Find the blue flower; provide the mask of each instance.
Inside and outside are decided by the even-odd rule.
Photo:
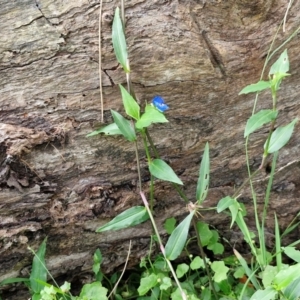
[[[165,104],[164,100],[163,98],[159,96],[155,96],[152,101],[152,103],[155,107],[155,108],[161,112],[163,112],[168,109],[169,109],[169,106]]]

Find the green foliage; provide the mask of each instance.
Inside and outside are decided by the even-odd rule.
[[[140,118],[140,108],[138,104],[135,100],[127,91],[122,85],[119,85],[121,91],[123,103],[126,113],[129,116],[136,120],[139,120]]]
[[[151,161],[149,165],[149,170],[152,175],[157,178],[163,180],[175,183],[182,185],[183,184],[181,180],[178,177],[170,166],[162,160],[160,159],[155,159]]]
[[[206,197],[208,192],[209,180],[210,167],[209,152],[209,145],[207,142],[205,146],[204,152],[200,166],[199,176],[198,179],[196,195],[197,203],[199,206],[204,201]]]
[[[269,109],[270,110],[262,110],[255,114],[250,117],[247,122],[244,134],[244,137],[247,137],[256,130],[262,127],[263,125],[272,121],[275,120],[278,114],[278,111],[274,111]]]
[[[267,153],[273,153],[279,150],[284,146],[285,146],[290,139],[295,125],[297,121],[297,119],[296,119],[292,121],[292,122],[285,126],[279,127],[272,133],[271,138],[269,143],[268,145],[266,141],[264,148]]]
[[[165,222],[164,224],[164,228],[168,234],[170,234],[174,231],[176,222],[176,220],[173,216],[172,218],[168,218]]]
[[[87,137],[89,137],[97,135],[101,133],[104,133],[106,135],[122,135],[122,133],[119,128],[117,124],[115,123],[113,123],[106,126],[94,131],[87,135]]]
[[[39,295],[44,286],[40,283],[36,281],[38,280],[46,282],[47,280],[47,272],[45,260],[46,244],[46,240],[48,239],[45,239],[40,246],[38,250],[35,254],[33,261],[32,268],[30,276],[30,287],[34,294],[33,296],[34,298],[35,294]]]
[[[120,17],[119,8],[117,7],[115,11],[115,12],[112,29],[112,38],[113,46],[116,57],[118,61],[122,66],[125,72],[129,74],[130,71],[128,63],[128,58],[126,42],[124,31],[124,28]]]
[[[237,299],[241,300],[296,299],[300,297],[300,251],[294,248],[299,241],[285,247],[282,246],[282,238],[298,226],[299,222],[292,222],[280,236],[279,223],[275,214],[275,251],[271,252],[267,249],[265,239],[265,224],[278,151],[290,141],[297,119],[284,126],[275,127],[279,112],[277,105],[277,94],[283,79],[289,75],[289,60],[287,50],[283,51],[280,56],[270,68],[267,80],[260,80],[243,88],[239,94],[257,93],[269,90],[272,98],[272,107],[253,113],[246,123],[244,134],[247,148],[249,136],[264,126],[270,128],[264,147],[262,163],[258,170],[251,174],[247,155],[249,179],[230,196],[224,196],[216,206],[217,214],[225,211],[231,216],[230,229],[235,225],[239,229],[248,245],[252,255],[250,260],[246,260],[237,250],[233,249],[234,256],[218,259],[225,251],[217,230],[213,229],[206,222],[196,220],[206,208],[201,207],[208,194],[210,175],[209,143],[205,145],[198,176],[194,202],[189,200],[180,187],[183,183],[172,168],[161,158],[150,136],[149,129],[153,124],[169,122],[164,114],[169,107],[160,96],[154,97],[151,104],[140,107],[134,93],[131,79],[124,25],[121,20],[119,8],[116,8],[112,29],[112,41],[116,58],[125,71],[128,90],[119,85],[126,117],[111,109],[113,123],[96,130],[86,136],[90,137],[102,133],[106,135],[121,135],[135,147],[140,193],[144,206],[134,206],[119,214],[109,222],[97,229],[97,232],[122,229],[142,223],[150,219],[153,227],[149,256],[140,263],[141,272],[133,272],[120,286],[113,286],[119,283],[119,273],[115,273],[109,278],[102,273],[101,268],[103,258],[99,248],[94,252],[92,269],[96,280],[83,286],[79,296],[73,296],[70,291],[72,286],[67,282],[60,287],[47,283],[47,271],[45,263],[46,238],[35,253],[30,278],[14,278],[3,280],[0,285],[22,282],[29,287],[33,300],[89,300],[108,299],[108,290],[112,290],[116,300],[127,299],[149,300],[156,299],[222,300]],[[166,220],[164,227],[169,236],[168,241],[164,247],[153,213],[154,187],[156,183],[154,178],[171,182],[183,200],[187,202],[188,215],[175,227],[177,221],[174,217]],[[274,153],[273,162],[262,214],[258,215],[256,196],[252,182],[255,175],[264,168],[268,155]],[[238,199],[248,181],[251,183],[257,238],[246,224],[246,208]],[[142,189],[138,142],[140,138],[143,144],[150,174],[149,203]],[[189,254],[189,242],[197,240],[200,256]],[[153,259],[151,252],[153,243],[157,243],[162,252]],[[294,264],[286,265],[282,263],[283,254],[294,260]],[[214,256],[213,261],[207,258],[205,253],[208,249]],[[180,257],[186,261],[178,263],[173,261]],[[192,223],[195,231],[189,231]]]
[[[107,289],[103,287],[102,286],[100,282],[94,282],[90,284],[85,284],[82,289],[80,295],[80,299],[85,300],[97,300],[101,299],[105,300],[108,299],[106,295],[107,293]]]
[[[177,258],[181,253],[185,245],[187,238],[190,225],[193,216],[195,212],[196,211],[193,211],[189,213],[189,214],[174,230],[169,238],[165,248],[166,257],[170,260],[173,260]]]
[[[134,129],[129,121],[122,116],[122,115],[117,112],[113,110],[111,110],[112,115],[114,120],[123,136],[129,141],[135,141],[136,139],[136,135]]]
[[[268,81],[260,81],[254,84],[249,85],[242,89],[242,91],[238,95],[251,93],[255,92],[259,92],[267,89],[271,87],[271,83]]]
[[[118,215],[116,217],[106,224],[97,229],[97,232],[101,232],[111,230],[117,230],[125,228],[139,224],[144,222],[149,219],[149,217],[147,211],[144,207],[140,206],[137,206],[130,208]]]
[[[137,129],[141,130],[141,129],[149,127],[151,124],[158,123],[167,123],[168,121],[163,113],[157,110],[153,105],[147,104],[145,108],[145,112],[144,113],[138,121],[137,121],[135,125]]]

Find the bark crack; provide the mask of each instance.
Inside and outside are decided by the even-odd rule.
[[[52,26],[54,26],[54,24],[50,22],[50,21],[45,15],[41,9],[40,5],[38,1],[39,0],[35,0],[35,4],[37,8],[40,12],[44,18],[45,18],[49,25],[50,24]]]
[[[115,84],[112,78],[108,73],[107,71],[111,71],[116,70],[118,66],[110,69],[103,69],[102,71],[105,73],[109,80],[112,86],[116,85]]]
[[[211,62],[213,66],[219,68],[220,71],[224,78],[225,76],[226,78],[226,73],[224,65],[222,61],[222,59],[221,55],[214,45],[213,44],[213,43],[209,38],[206,31],[202,29],[194,13],[190,11],[190,15],[192,19],[196,25],[198,30],[198,34],[200,39],[202,43],[208,51],[208,55]]]

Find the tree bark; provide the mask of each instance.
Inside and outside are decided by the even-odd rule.
[[[95,233],[96,229],[127,208],[142,203],[138,191],[134,146],[120,137],[85,137],[88,133],[104,125],[100,123],[99,64],[99,45],[98,40],[99,16],[101,20],[102,71],[105,125],[112,122],[110,108],[123,112],[118,84],[125,84],[125,76],[114,55],[111,40],[111,20],[119,1],[103,2],[103,11],[100,17],[98,1],[88,0],[61,1],[57,0],[2,0],[0,14],[2,38],[0,42],[0,89],[1,93],[0,136],[1,157],[0,232],[0,280],[10,277],[27,276],[33,255],[27,249],[28,245],[35,249],[47,235],[47,259],[49,271],[56,279],[66,275],[72,280],[91,270],[93,252],[99,247],[104,255],[103,272],[110,272],[123,265],[127,255],[129,240],[133,243],[129,266],[136,264],[149,250],[150,222],[116,232]],[[171,1],[126,1],[126,32],[134,89],[140,103],[150,102],[153,96],[161,95],[171,108],[166,114],[170,123],[152,126],[150,132],[161,155],[173,168],[185,184],[185,191],[190,200],[194,201],[201,156],[206,142],[210,143],[211,173],[210,189],[205,207],[215,206],[222,197],[233,194],[247,177],[247,173],[243,133],[246,121],[251,116],[255,95],[237,96],[244,86],[258,81],[270,46],[287,8],[285,0]],[[272,211],[276,212],[283,229],[298,213],[300,169],[298,150],[300,139],[297,129],[286,147],[280,152],[270,204],[271,212],[266,225],[272,247],[273,219]],[[285,125],[300,114],[298,85],[300,74],[298,36],[279,49],[272,62],[288,47],[291,76],[284,80],[278,98],[279,116],[277,125]],[[167,182],[157,182],[155,192],[157,221],[162,234],[164,220],[169,216],[181,217],[187,212],[185,204]],[[250,166],[253,171],[259,167],[268,127],[251,134],[249,151]],[[204,212],[205,221],[219,229],[233,245],[243,238],[229,229],[230,220],[223,214]],[[280,29],[273,48],[280,46],[299,25],[300,3],[295,1],[288,14],[285,33]],[[263,172],[254,181],[261,210],[268,174]],[[240,195],[248,210],[248,223],[255,228],[251,195],[247,186]],[[142,144],[138,144],[142,167],[143,191],[148,192],[149,176]],[[264,92],[259,95],[258,108],[272,108],[271,95]],[[25,299],[20,296],[15,292],[13,299]]]

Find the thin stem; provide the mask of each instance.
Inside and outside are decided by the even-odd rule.
[[[129,258],[131,251],[131,241],[130,239],[129,245],[128,252],[125,263],[124,267],[121,274],[118,279],[118,280],[115,285],[108,297],[109,299],[114,293],[115,295],[115,289],[116,291],[117,287],[121,280],[126,270],[129,259]]]
[[[135,153],[136,155],[137,169],[138,174],[139,188],[140,193],[142,189],[141,171],[140,173],[140,162],[138,150],[137,139],[135,142]]]
[[[264,206],[262,219],[261,228],[262,233],[264,233],[264,229],[267,212],[267,210],[269,203],[271,189],[275,171],[276,164],[278,156],[278,151],[276,151],[273,157],[272,166],[267,188],[265,197],[264,202]],[[263,237],[264,244],[262,245],[264,246],[261,250],[263,255],[263,260],[265,264],[265,266],[267,265],[265,249],[265,240]]]
[[[144,145],[145,152],[147,157],[148,165],[149,167],[152,161],[151,158],[148,145],[147,142],[147,137],[145,133],[145,131],[141,131],[143,132],[141,133]],[[150,206],[151,212],[153,211],[154,201],[154,179],[151,173],[150,175]]]
[[[123,28],[125,28],[125,9],[124,0],[121,0],[121,19],[123,24]]]
[[[210,288],[211,288],[216,299],[218,299],[217,293],[214,286],[212,279],[207,262],[206,261],[206,256],[204,251],[203,248],[200,236],[197,229],[197,226],[196,221],[194,216],[192,220],[192,221],[194,229],[195,229],[197,240],[198,245],[200,252],[200,254],[203,260],[206,272],[208,277]]]
[[[147,128],[145,130],[146,135],[150,145],[155,157],[157,158],[161,158],[160,157],[155,146],[151,137]]]
[[[102,78],[102,51],[101,36],[102,26],[101,28],[102,18],[102,0],[100,0],[99,17],[99,32],[98,34],[99,38],[98,42],[99,46],[99,56],[98,60],[99,68],[99,89],[100,93],[101,111],[101,121],[103,124],[104,120],[104,114],[103,97]]]
[[[153,217],[152,213],[149,208],[149,205],[143,192],[140,193],[141,196],[146,209],[147,209],[153,227],[162,253],[168,265],[176,283],[179,289],[184,300],[187,300],[187,297],[183,290],[170,261],[166,256],[164,247],[155,222]]]
[[[249,174],[249,176],[237,190],[233,195],[232,198],[236,198],[239,194],[241,191],[245,186],[249,182],[261,171],[261,168],[258,169],[254,172],[251,174]]]

